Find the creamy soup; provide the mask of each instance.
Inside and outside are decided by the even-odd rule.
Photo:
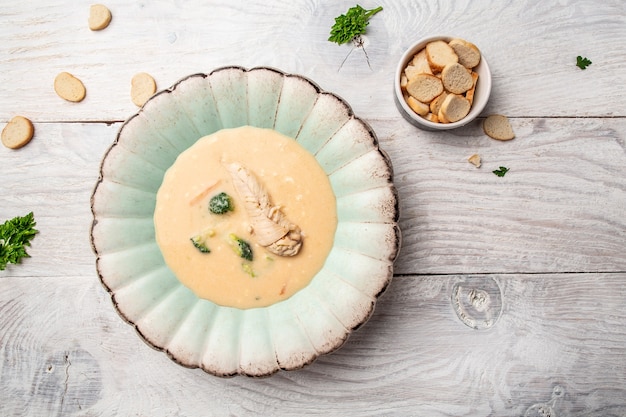
[[[157,241],[166,263],[180,281],[200,297],[220,305],[244,309],[265,306],[284,300],[306,286],[322,267],[332,246],[337,223],[336,201],[328,178],[313,156],[294,140],[273,130],[247,126],[233,129],[224,129],[202,138],[180,155],[166,173],[158,191],[154,219]],[[277,211],[300,229],[301,246],[295,256],[281,256],[269,250],[254,227],[255,223],[233,180],[232,172],[226,168],[235,164],[245,168],[263,188]],[[230,197],[234,209],[217,215],[209,210],[209,203],[213,197],[222,193]],[[235,238],[248,244],[252,252],[252,261],[241,256]]]

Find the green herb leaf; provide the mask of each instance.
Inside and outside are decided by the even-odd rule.
[[[34,228],[35,224],[33,212],[31,212],[25,216],[19,218],[19,216],[7,221],[0,226],[0,270],[4,270],[9,263],[17,264],[21,262],[21,259],[30,256],[26,251],[26,246],[30,246],[30,240],[39,232]]]
[[[364,34],[366,31],[366,27],[369,23],[369,18],[383,9],[382,6],[369,10],[367,10],[360,6],[356,5],[348,10],[345,15],[341,15],[335,18],[335,22],[331,29],[330,34],[329,41],[334,42],[340,45],[350,42],[357,36]]]
[[[582,56],[577,56],[577,61],[576,65],[582,70],[586,69],[587,66],[593,63],[591,61],[585,57],[584,59]]]
[[[493,173],[499,177],[503,177],[509,170],[509,168],[502,166],[500,166],[499,169],[492,171]]]

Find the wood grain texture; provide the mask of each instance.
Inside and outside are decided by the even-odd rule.
[[[490,139],[482,131],[480,120],[458,132],[442,134],[425,133],[402,123],[371,122],[385,147],[393,161],[400,201],[403,245],[396,269],[397,273],[572,272],[626,272],[626,179],[624,168],[626,164],[626,124],[623,119],[525,119],[511,119],[517,138],[507,143]],[[466,160],[475,152],[482,156],[482,166],[477,169]],[[498,177],[491,172],[503,165],[511,170],[503,177]]]
[[[452,285],[463,276],[410,276],[397,278],[382,298],[372,320],[353,334],[342,350],[322,358],[302,371],[283,373],[264,379],[219,379],[199,371],[182,368],[143,343],[113,312],[107,294],[95,280],[76,276],[41,278],[7,278],[0,281],[0,325],[3,330],[0,352],[0,390],[3,400],[0,407],[4,416],[64,415],[69,416],[150,415],[184,416],[261,415],[292,416],[296,415],[429,416],[521,415],[534,404],[550,403],[554,387],[560,387],[563,394],[553,406],[555,415],[581,416],[622,415],[626,410],[626,366],[623,360],[626,342],[623,326],[626,315],[622,306],[626,300],[625,274],[569,274],[561,275],[494,275],[501,289],[504,308],[499,320],[489,330],[477,331],[463,325],[454,314],[450,299]]]
[[[5,5],[0,12],[0,65],[4,94],[0,95],[0,120],[7,121],[15,114],[23,114],[35,121],[100,120],[123,120],[136,109],[130,99],[130,80],[137,72],[148,72],[155,78],[159,89],[167,88],[184,76],[198,72],[207,72],[224,65],[269,66],[311,77],[323,88],[344,97],[362,117],[398,117],[392,98],[393,73],[403,52],[420,37],[441,33],[464,37],[480,47],[491,66],[494,78],[493,96],[485,112],[498,112],[517,117],[553,116],[626,116],[626,98],[617,87],[626,84],[623,51],[626,47],[626,18],[621,0],[598,2],[593,0],[548,2],[527,1],[477,2],[468,0],[451,2],[424,1],[420,2],[380,1],[385,13],[378,13],[368,28],[365,45],[371,63],[368,67],[363,51],[330,43],[326,40],[335,18],[353,4],[347,1],[328,4],[318,1],[246,1],[128,2],[113,0],[106,3],[114,17],[105,31],[91,32],[87,25],[89,2],[62,1],[30,7],[25,3],[15,2]],[[87,98],[80,104],[65,102],[56,96],[52,87],[54,76],[65,70],[82,80],[87,89]],[[589,57],[594,63],[584,72],[575,66],[577,54]]]
[[[90,197],[99,175],[99,165],[105,151],[114,140],[119,125],[95,124],[35,124],[36,137],[27,147],[14,151],[1,147],[0,154],[2,169],[0,219],[7,219],[33,211],[39,233],[32,242],[32,247],[27,251],[32,256],[17,268],[9,265],[9,271],[0,271],[0,276],[8,274],[15,276],[65,276],[69,270],[79,275],[93,276],[94,256],[89,243],[89,232],[93,221],[90,209]]]
[[[402,120],[370,120],[383,149],[391,156],[400,201],[402,245],[395,267],[396,274],[596,272],[626,272],[626,215],[626,178],[623,174],[626,163],[625,119],[512,119],[518,138],[506,143],[492,140],[485,136],[478,122],[456,133],[432,133],[420,131]],[[11,269],[11,274],[29,276],[64,275],[61,265],[70,265],[82,274],[93,275],[93,254],[88,244],[91,219],[89,200],[97,179],[100,160],[114,139],[121,124],[87,123],[35,123],[37,136],[27,147],[17,151],[0,148],[0,159],[5,160],[4,181],[0,182],[0,194],[4,196],[0,212],[1,219],[23,214],[24,209],[34,210],[41,233],[32,243],[31,256],[22,267]],[[478,170],[466,160],[473,152],[482,155],[483,165]],[[491,171],[502,165],[511,168],[504,178],[497,177]]]
[[[494,2],[425,0],[417,2],[383,0],[362,6],[382,5],[384,10],[373,18],[364,39],[370,67],[362,50],[326,42],[334,18],[355,4],[349,1],[202,1],[106,2],[114,17],[109,27],[100,33],[88,30],[89,2],[14,2],[0,7],[0,124],[19,114],[35,122],[35,138],[16,152],[0,146],[0,221],[34,210],[39,233],[33,240],[29,258],[0,272],[0,417],[8,416],[423,416],[626,416],[626,97],[621,86],[626,85],[626,11],[622,0],[539,2],[535,0]],[[164,354],[148,347],[114,311],[110,298],[98,280],[88,236],[92,220],[89,203],[101,159],[124,121],[138,110],[130,98],[130,80],[138,71],[152,74],[161,90],[190,74],[228,65],[269,66],[309,77],[322,88],[344,97],[356,114],[371,125],[393,164],[400,203],[403,242],[394,278],[368,323],[351,335],[345,346],[298,372],[282,372],[268,379],[220,378],[176,365]],[[432,34],[452,34],[471,40],[481,48],[494,74],[492,96],[484,114],[495,112],[509,116],[517,137],[508,143],[490,140],[481,130],[480,120],[454,132],[437,133],[421,131],[402,120],[393,103],[392,84],[397,61],[414,40]],[[466,326],[452,308],[455,285],[468,279],[497,283],[503,310],[494,325],[484,331]],[[68,71],[84,81],[88,95],[82,103],[68,103],[56,96],[51,83],[60,71]],[[574,65],[577,54],[594,62],[584,72]],[[474,152],[482,155],[483,165],[478,169],[466,161]],[[502,165],[511,169],[502,179],[490,172]]]

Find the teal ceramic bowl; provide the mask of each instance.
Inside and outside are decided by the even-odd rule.
[[[153,348],[163,351],[176,362],[186,367],[199,368],[218,376],[268,376],[280,370],[299,369],[342,345],[352,331],[366,322],[373,312],[377,298],[389,284],[400,243],[397,194],[392,181],[392,167],[386,154],[379,148],[374,132],[365,122],[354,116],[349,106],[335,95],[324,91],[308,79],[269,68],[224,67],[207,74],[191,75],[155,95],[134,115],[123,124],[114,142],[103,158],[99,178],[91,199],[93,218],[91,241],[96,257],[97,272],[121,317],[135,327],[140,336]],[[247,125],[273,129],[296,140],[315,157],[328,176],[336,198],[338,221],[333,246],[322,268],[307,286],[288,299],[263,308],[239,309],[217,305],[196,295],[179,281],[166,265],[156,242],[153,218],[157,193],[165,172],[180,154],[200,138],[222,129]]]

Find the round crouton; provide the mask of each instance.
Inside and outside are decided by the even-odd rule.
[[[32,138],[34,134],[34,128],[32,122],[28,119],[22,116],[14,116],[7,124],[2,131],[1,136],[1,140],[4,146],[11,149],[17,149],[26,145]]]
[[[471,106],[468,100],[464,97],[460,95],[454,94],[449,94],[446,98],[442,104],[439,112],[443,117],[443,119],[451,123],[458,121],[464,118],[469,113]]]
[[[472,77],[466,68],[462,65],[458,63],[446,65],[441,73],[442,77],[441,77],[444,88],[449,92],[455,94],[462,94],[472,88],[474,83]]]
[[[443,92],[443,85],[441,81],[438,77],[428,74],[419,74],[407,83],[407,92],[416,99],[424,103],[429,103]]]
[[[465,40],[461,39],[454,39],[449,42],[449,46],[454,50],[458,57],[458,62],[462,65],[467,68],[473,68],[479,64],[481,58],[481,54],[478,48],[473,44]]]
[[[483,125],[483,129],[486,134],[493,139],[500,140],[504,141],[513,139],[515,136],[514,132],[507,117],[503,115],[494,114],[489,116],[484,120]]]
[[[444,41],[441,40],[428,43],[425,48],[426,52],[426,56],[431,68],[436,72],[441,72],[446,65],[458,62],[458,56],[450,46]]]

